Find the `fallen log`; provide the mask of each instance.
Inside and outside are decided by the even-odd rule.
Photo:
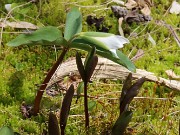
[[[125,80],[128,75],[131,71],[130,71],[124,67],[104,58],[99,58],[98,61],[98,63],[96,67],[93,75],[92,80],[101,79],[113,79],[113,80],[117,79],[121,80]],[[154,73],[146,71],[147,70],[138,69],[137,68],[136,73],[132,73],[133,79],[138,79],[142,77],[144,77],[148,80],[146,81],[154,82],[167,87],[173,90],[180,91],[180,81],[166,79],[164,78],[155,76]],[[71,75],[69,74],[79,75],[76,64],[76,60],[75,59],[64,62],[60,65],[51,79],[48,85],[49,86],[61,80],[65,77]],[[84,59],[83,60],[84,62]]]

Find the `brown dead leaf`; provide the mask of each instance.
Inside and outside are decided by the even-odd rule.
[[[31,23],[27,22],[19,21],[21,22],[12,22],[7,21],[3,22],[0,22],[0,27],[6,27],[17,28],[24,29],[22,28],[27,29],[38,29],[38,26],[35,25]]]
[[[128,11],[127,15],[124,17],[125,22],[128,18],[133,18],[137,17],[138,13],[137,9],[131,11]]]
[[[180,76],[175,74],[173,71],[174,70],[167,70],[164,72],[168,75],[169,79],[173,80],[177,80],[180,81]]]
[[[135,0],[136,4],[137,3],[140,8],[145,6],[146,3],[148,6],[152,6],[153,4],[151,0]]]
[[[137,7],[139,5],[135,2],[137,1],[132,0],[128,0],[128,1],[125,5],[127,9],[131,9]]]
[[[145,15],[150,15],[151,12],[149,7],[153,5],[151,1],[152,0],[135,0],[135,1],[140,9],[141,9],[141,13]]]
[[[139,59],[144,56],[144,51],[141,49],[139,49],[134,57],[130,59],[133,61],[133,62]]]
[[[119,25],[119,32],[121,36],[124,36],[124,31],[123,33],[122,25],[123,17],[121,17],[121,19],[120,17],[118,21]]]
[[[148,16],[149,14],[150,16],[151,12],[148,5],[146,4],[145,4],[143,9],[141,9],[141,13]]]
[[[148,4],[148,6],[153,6],[153,0],[145,0],[146,4]]]
[[[30,118],[32,114],[31,110],[32,112],[32,106],[30,105],[28,105],[23,101],[20,107],[20,110],[24,118]]]

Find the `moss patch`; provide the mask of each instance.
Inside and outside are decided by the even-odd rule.
[[[5,28],[3,32],[2,42],[0,52],[0,96],[0,126],[7,125],[12,127],[17,132],[24,135],[33,134],[35,135],[43,133],[43,129],[47,129],[47,115],[50,109],[57,111],[57,110],[61,105],[62,96],[60,95],[54,98],[44,95],[41,113],[37,117],[33,117],[30,119],[23,119],[19,110],[20,106],[23,101],[32,105],[39,84],[41,83],[44,78],[46,73],[55,61],[57,55],[59,56],[61,49],[57,48],[56,52],[53,47],[31,46],[12,48],[6,46],[6,43],[18,35],[17,33],[6,33],[9,32],[20,32],[20,29]],[[134,23],[130,25],[123,23],[123,30],[126,32],[125,36],[129,38],[131,43],[125,46],[122,50],[128,56],[131,51],[130,59],[134,56],[139,48],[145,51],[144,56],[136,61],[135,64],[137,68],[145,69],[149,71],[153,72],[157,75],[167,78],[169,77],[164,72],[169,69],[173,69],[175,73],[180,75],[180,50],[172,35],[167,27],[157,24],[157,21],[163,21],[172,26],[179,36],[180,36],[179,30],[178,30],[180,22],[179,16],[174,14],[169,14],[167,11],[171,3],[170,1],[158,0],[154,0],[154,6],[151,8],[153,20],[147,23],[139,24]],[[147,82],[142,87],[138,96],[143,97],[148,97],[150,98],[135,99],[130,106],[134,113],[132,121],[129,126],[127,132],[130,134],[164,134],[168,133],[173,135],[178,133],[178,125],[179,121],[178,112],[180,108],[179,104],[180,98],[180,94],[157,84]],[[13,17],[7,19],[11,21],[18,20],[30,22],[39,26],[45,26],[49,25],[56,26],[63,30],[67,11],[74,6],[78,6],[83,15],[83,31],[95,31],[94,27],[88,26],[85,20],[88,15],[94,15],[98,17],[105,16],[105,20],[104,24],[108,26],[111,25],[110,33],[118,34],[118,21],[112,14],[112,12],[109,7],[111,5],[104,4],[105,0],[88,0],[80,2],[73,0],[63,1],[65,0],[46,0],[36,3],[38,4],[32,3],[17,9],[11,13]],[[93,97],[88,100],[97,101],[97,106],[90,113],[90,127],[89,134],[105,134],[110,132],[114,123],[118,116],[118,99],[121,89],[121,81],[117,82],[109,81],[105,83],[102,81],[97,81],[90,85],[88,93]],[[66,131],[67,135],[85,134],[84,123],[83,103],[81,98],[77,105],[74,98]],[[9,0],[5,3],[4,0],[1,5],[1,18],[5,18],[7,14],[5,13],[4,4],[8,3],[16,3],[19,5],[28,2],[24,0]],[[148,32],[157,43],[154,47],[148,39]],[[67,58],[75,55],[75,51],[73,50],[68,53]],[[137,33],[138,37],[128,37],[131,32]]]

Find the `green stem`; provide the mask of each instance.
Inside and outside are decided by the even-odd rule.
[[[88,107],[88,103],[87,90],[87,84],[89,83],[85,82],[84,83],[84,104],[85,118],[85,127],[88,128],[89,126],[89,118]]]
[[[60,64],[62,63],[64,57],[68,50],[67,48],[63,48],[63,50],[57,61],[53,66],[49,72],[48,73],[46,77],[41,85],[39,90],[38,91],[36,96],[35,99],[33,110],[33,115],[37,115],[39,113],[41,100],[44,92],[47,86],[47,85],[49,82],[51,78]]]

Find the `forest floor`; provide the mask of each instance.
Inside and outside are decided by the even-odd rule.
[[[63,94],[60,92],[55,96],[44,94],[40,112],[38,116],[34,116],[30,118],[24,118],[20,111],[20,107],[23,102],[27,104],[33,104],[36,93],[47,72],[51,67],[61,52],[61,48],[45,46],[31,46],[9,47],[5,44],[10,41],[20,34],[27,31],[29,26],[20,24],[21,29],[12,23],[22,21],[30,23],[38,27],[49,26],[56,26],[63,31],[66,18],[66,14],[70,8],[75,6],[79,8],[83,16],[83,31],[103,31],[115,34],[119,34],[119,25],[118,20],[114,15],[110,7],[116,5],[121,6],[117,3],[112,1],[102,0],[83,0],[79,1],[71,0],[66,1],[62,0],[47,0],[35,2],[27,2],[27,0],[12,0],[2,1],[1,4],[0,28],[1,32],[0,39],[0,112],[0,127],[5,126],[9,126],[15,131],[23,135],[41,135],[43,131],[47,130],[48,116],[49,111],[52,110],[58,114],[62,103]],[[133,19],[131,24],[123,21],[121,27],[125,37],[131,42],[123,47],[122,52],[132,59],[136,67],[154,73],[156,76],[168,79],[173,77],[166,74],[166,70],[172,70],[178,76],[180,76],[180,47],[178,43],[180,35],[180,15],[170,13],[172,1],[157,0],[153,0],[153,4],[148,5],[152,17],[151,21],[137,22]],[[130,108],[133,112],[132,120],[129,124],[126,133],[134,135],[179,135],[180,97],[180,91],[171,89],[153,82],[145,82],[140,90],[139,95],[130,103]],[[90,84],[88,89],[89,101],[93,104],[90,113],[90,123],[89,134],[99,134],[104,135],[109,134],[118,116],[119,100],[123,82],[122,80],[108,80],[103,79],[94,81]],[[76,97],[73,100],[66,130],[66,135],[81,135],[85,134],[84,121],[83,100],[81,97],[76,104]],[[87,18],[90,15],[95,17],[95,23],[91,26],[88,25]],[[5,8],[5,4],[12,3],[13,12],[8,12]],[[67,55],[65,59],[75,56],[77,50],[72,50]],[[85,56],[87,52],[80,52]],[[11,26],[6,23],[11,21]],[[69,77],[63,80],[68,81]],[[142,0],[141,1],[146,2],[149,0]]]

